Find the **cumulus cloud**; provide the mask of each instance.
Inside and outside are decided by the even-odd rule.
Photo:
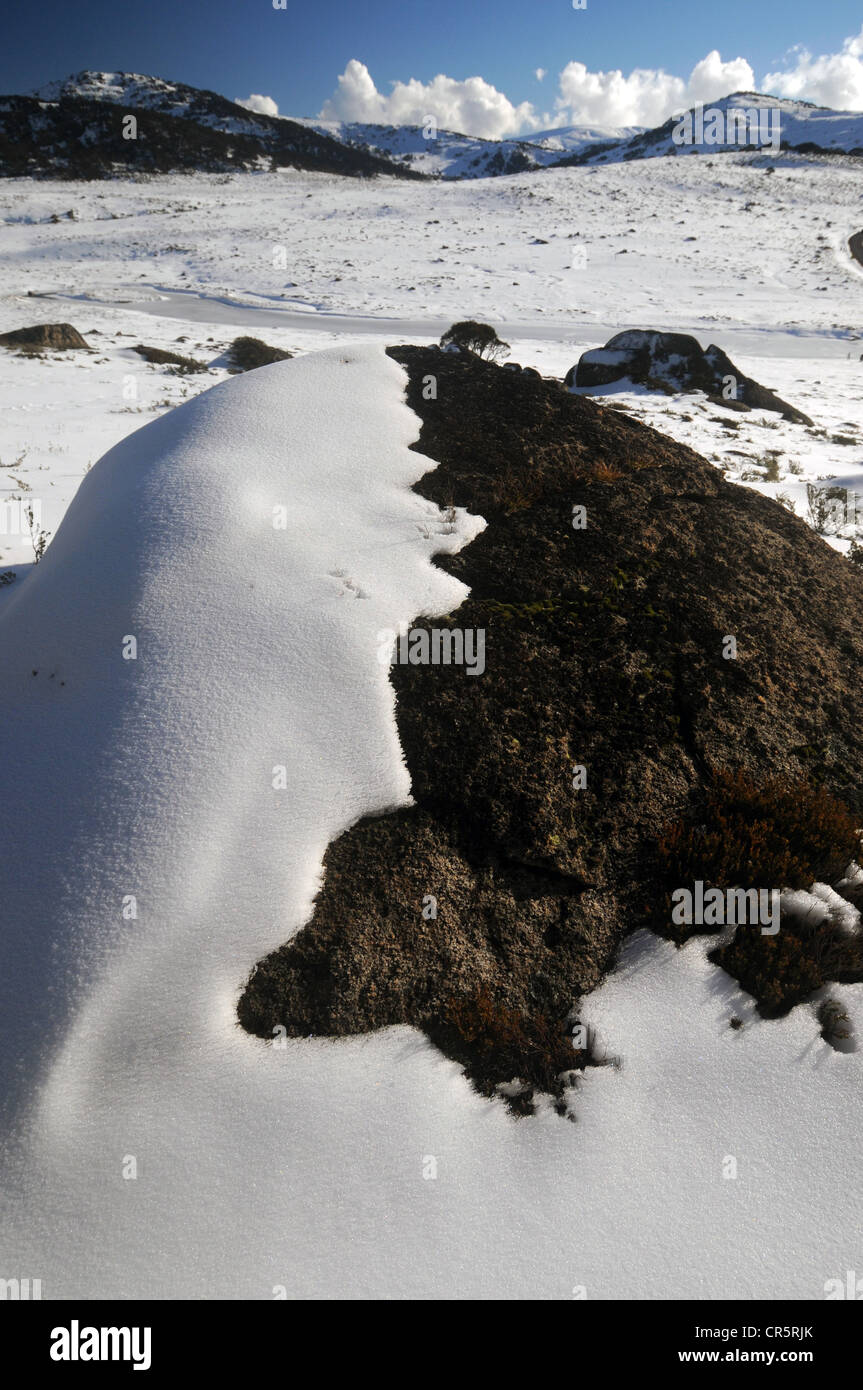
[[[726,61],[714,49],[695,65],[687,78],[652,68],[634,68],[627,76],[620,70],[590,71],[583,62],[571,61],[561,70],[554,114],[540,114],[530,101],[514,105],[504,93],[477,75],[460,81],[440,74],[427,84],[414,79],[394,82],[388,94],[379,91],[365,63],[352,59],[339,79],[336,91],[320,112],[321,119],[351,122],[423,125],[432,117],[439,127],[479,137],[495,139],[531,133],[554,125],[631,126],[656,126],[694,102],[709,103],[734,92],[759,90],[783,97],[798,98],[839,109],[863,110],[863,27],[858,35],[845,41],[839,53],[814,57],[802,47],[790,51],[784,71],[767,74],[759,85],[748,61],[742,56]],[[253,96],[241,104],[253,110],[279,114],[271,98]],[[533,73],[540,83],[548,73],[539,67]]]
[[[278,104],[271,97],[258,94],[251,94],[247,99],[234,98],[236,104],[254,113],[270,116],[279,116]]]
[[[697,101],[707,102],[737,90],[751,90],[755,84],[754,74],[748,62],[741,57],[724,63],[718,51],[714,50],[693,67],[688,81],[659,69],[635,69],[626,77],[620,70],[590,72],[582,62],[569,62],[561,73],[559,81],[560,95],[556,102],[558,123],[570,125],[629,126],[654,126],[660,124],[682,107]]]
[[[814,57],[802,46],[790,51],[793,64],[788,70],[766,74],[763,85],[765,90],[783,97],[809,100],[821,105],[844,110],[863,110],[863,26],[856,37],[846,39],[839,53]]]
[[[516,106],[500,91],[479,76],[457,81],[442,74],[425,84],[415,79],[393,83],[389,95],[379,92],[366,65],[353,58],[339,78],[336,91],[320,112],[320,119],[400,125],[424,125],[431,116],[441,128],[481,137],[496,139],[522,132],[541,129],[542,124],[531,103],[524,102]]]

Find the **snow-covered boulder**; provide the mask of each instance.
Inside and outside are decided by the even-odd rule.
[[[779,411],[787,420],[812,425],[808,417],[738,370],[724,351],[713,344],[704,350],[692,335],[648,330],[627,330],[616,335],[602,348],[586,351],[565,377],[566,387],[599,389],[626,381],[671,394],[702,391],[717,404],[738,410],[753,408]]]

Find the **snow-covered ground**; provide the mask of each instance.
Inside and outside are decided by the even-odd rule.
[[[815,432],[766,417],[727,414],[660,397],[620,398],[660,428],[685,439],[738,476],[749,476],[769,449],[783,453],[777,490],[795,498],[806,477],[856,477],[863,465],[858,396],[863,315],[863,270],[848,256],[847,237],[863,225],[863,199],[855,160],[738,154],[557,171],[461,184],[407,185],[395,180],[355,181],[286,171],[273,175],[201,176],[112,183],[0,182],[0,331],[35,322],[70,320],[97,351],[42,361],[2,354],[3,427],[0,439],[0,488],[17,497],[23,482],[41,502],[44,528],[52,532],[85,470],[112,442],[222,375],[183,379],[144,363],[130,349],[140,341],[217,363],[231,337],[248,332],[300,353],[344,341],[430,342],[465,313],[492,322],[512,345],[512,359],[561,377],[583,352],[625,327],[674,328],[720,344],[739,366],[813,417]],[[28,537],[0,536],[0,563],[23,564],[30,549]]]
[[[44,1296],[321,1297],[823,1297],[825,1283],[861,1266],[860,1052],[837,1053],[821,1041],[813,1007],[767,1023],[694,940],[682,952],[642,934],[581,1013],[622,1066],[591,1070],[581,1083],[573,1126],[547,1111],[526,1122],[481,1099],[419,1033],[401,1027],[362,1039],[266,1045],[239,1032],[233,1006],[249,968],[307,920],[327,843],[358,816],[404,804],[410,794],[376,635],[419,613],[449,612],[464,590],[430,560],[469,541],[482,522],[459,513],[454,527],[410,487],[429,465],[407,447],[419,432],[386,342],[430,341],[465,314],[492,321],[512,344],[514,359],[555,376],[622,327],[676,328],[725,347],[737,365],[814,418],[815,432],[765,413],[731,414],[700,400],[626,392],[615,398],[739,476],[776,460],[780,479],[750,484],[804,498],[807,477],[863,484],[860,394],[863,270],[850,261],[846,238],[863,225],[859,177],[850,161],[736,155],[570,170],[460,185],[351,181],[295,173],[84,184],[0,182],[0,332],[37,322],[72,321],[96,351],[23,358],[0,349],[0,496],[37,500],[56,541],[28,574],[28,538],[0,535],[0,561],[22,571],[0,594],[6,831],[0,873],[0,1064],[5,1102],[1,1276],[42,1278]],[[301,354],[300,359],[227,381],[223,350],[241,332]],[[207,375],[175,376],[130,351],[140,341],[215,364]],[[863,985],[834,990],[863,1034]]]

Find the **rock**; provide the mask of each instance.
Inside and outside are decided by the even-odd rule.
[[[640,330],[627,330],[612,338],[603,348],[585,352],[565,378],[565,386],[600,388],[626,380],[669,394],[703,391],[716,405],[738,410],[749,408],[777,411],[788,421],[808,425],[813,423],[807,416],[738,370],[724,352],[713,344],[703,350],[696,338],[685,334]]]
[[[597,1060],[567,1034],[583,998],[611,967],[625,933],[643,925],[669,933],[667,843],[694,844],[718,797],[734,826],[737,795],[771,853],[768,882],[799,876],[838,881],[854,854],[863,808],[859,769],[863,763],[863,574],[784,508],[753,490],[733,485],[695,452],[622,414],[466,354],[445,356],[433,348],[390,348],[409,374],[407,402],[423,422],[416,450],[438,462],[417,489],[442,507],[457,505],[486,517],[489,526],[464,550],[436,561],[470,588],[469,598],[449,619],[417,620],[412,626],[485,630],[485,673],[473,679],[456,666],[393,664],[397,724],[415,804],[394,814],[363,820],[332,842],[325,855],[323,884],[310,921],[286,944],[258,964],[239,1002],[239,1019],[249,1031],[269,1039],[279,1024],[291,1035],[347,1035],[404,1022],[420,1028],[488,1094],[519,1076],[518,1110],[530,1110],[533,1092],[545,1089],[565,1107],[563,1074]],[[787,981],[770,968],[771,939],[744,925],[724,963],[771,1010],[787,1008],[812,989],[813,941],[783,923],[779,949],[798,953]],[[812,804],[821,788],[851,809],[801,817],[794,830],[797,867],[788,869],[781,816]],[[831,978],[863,979],[860,941],[826,942]],[[703,861],[692,851],[678,885],[707,877]],[[745,795],[716,778],[722,768],[739,774]],[[423,380],[438,376],[437,400],[424,399]],[[725,635],[737,636],[737,659],[724,658]],[[574,505],[586,507],[586,527],[574,529]],[[723,852],[735,849],[731,832],[715,837]],[[578,766],[586,768],[586,784],[573,785]]]
[[[79,332],[71,325],[67,323],[43,324],[16,330],[0,335],[0,345],[25,352],[60,351],[80,349],[89,350],[89,345]]]

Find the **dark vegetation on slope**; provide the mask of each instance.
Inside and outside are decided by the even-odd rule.
[[[149,364],[176,367],[181,374],[194,374],[208,371],[207,364],[177,353],[168,350],[142,344],[138,344],[132,349]]]
[[[314,916],[291,942],[258,964],[239,1002],[241,1024],[265,1038],[282,1024],[291,1035],[345,1035],[403,1022],[418,1026],[488,1094],[517,1076],[526,1084],[512,1109],[529,1112],[535,1090],[554,1094],[562,1111],[569,1070],[602,1060],[588,1040],[570,1037],[581,999],[613,964],[623,933],[643,924],[670,934],[670,919],[658,909],[670,887],[715,880],[715,886],[780,886],[840,876],[857,849],[863,751],[863,575],[780,505],[731,483],[697,454],[624,415],[562,391],[559,384],[437,349],[390,349],[409,372],[408,402],[424,423],[417,449],[438,462],[417,488],[442,506],[461,505],[488,518],[488,529],[461,553],[437,561],[471,587],[470,597],[452,616],[423,625],[486,629],[486,671],[477,677],[456,666],[392,666],[398,725],[417,805],[389,816],[361,821],[329,846]],[[863,978],[859,946],[784,920],[777,939],[742,925],[720,961],[774,1015],[830,979]],[[573,791],[573,766],[587,767],[587,788]],[[587,529],[572,528],[575,504],[587,506]],[[723,638],[738,641],[738,659],[723,659]],[[437,400],[424,400],[423,380],[437,380]],[[422,915],[430,894],[437,899],[436,917]]]
[[[190,102],[186,116],[68,95],[53,103],[26,96],[0,96],[0,176],[14,177],[30,175],[74,179],[99,179],[132,173],[151,174],[190,171],[226,172],[279,166],[356,176],[369,176],[382,173],[403,178],[421,178],[419,174],[363,149],[352,148],[295,122],[254,114],[215,94],[188,89],[200,100]],[[124,138],[124,120],[128,115],[137,118],[137,139]],[[236,129],[219,129],[212,121],[235,124]]]

